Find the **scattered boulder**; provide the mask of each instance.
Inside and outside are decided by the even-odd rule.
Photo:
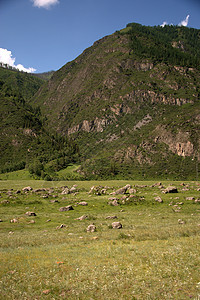
[[[129,194],[133,194],[137,193],[136,189],[132,188],[129,189]]]
[[[62,207],[58,210],[62,212],[63,211],[68,211],[73,210],[75,209],[71,206],[73,205],[67,205],[69,206]]]
[[[107,216],[106,219],[117,219],[117,216]]]
[[[127,190],[131,188],[130,184],[127,184],[127,185],[115,191],[115,194],[124,194],[128,191]]]
[[[61,225],[56,227],[56,229],[61,229],[66,227],[66,225],[65,224],[61,224]]]
[[[186,200],[193,201],[191,200],[195,200],[195,198],[193,197],[186,197]]]
[[[59,201],[54,199],[55,200],[50,200],[50,203],[59,203]]]
[[[31,212],[29,211],[25,213],[27,216],[36,216],[36,213],[35,212]]]
[[[116,198],[115,200],[108,202],[108,204],[114,206],[118,206],[119,204],[118,200]]]
[[[162,201],[161,197],[158,196],[154,198],[156,202],[163,203],[163,199]]]
[[[93,224],[89,225],[87,228],[87,232],[95,232],[96,230],[96,226]]]
[[[32,187],[28,186],[26,187],[25,187],[21,190],[24,192],[28,192],[33,190]]]
[[[74,193],[78,191],[77,190],[76,186],[74,186],[70,189],[70,193]]]
[[[178,193],[178,191],[176,187],[174,186],[171,186],[167,187],[164,191],[163,189],[163,193],[166,193],[164,194],[169,193]]]
[[[200,199],[197,199],[193,202],[197,203],[200,203]]]
[[[78,218],[75,219],[77,220],[81,220],[81,221],[88,218],[88,216],[87,215],[83,215]]]
[[[40,188],[32,190],[33,193],[44,192],[47,190],[44,188]]]
[[[63,195],[70,194],[70,191],[68,187],[65,187],[61,193]]]
[[[119,222],[113,222],[112,224],[112,228],[115,229],[121,229],[122,228],[122,224]]]
[[[2,199],[1,204],[8,204],[11,203],[7,200],[3,200]]]
[[[27,223],[32,224],[36,223],[35,222],[35,220],[31,220]]]
[[[99,197],[102,193],[102,186],[92,186],[89,192],[89,194],[99,195]]]
[[[16,194],[20,194],[21,192],[22,191],[18,190],[14,193]]]
[[[87,202],[83,201],[81,202],[79,202],[78,205],[87,206],[89,204]]]
[[[178,224],[185,224],[185,221],[181,220],[183,219],[178,219]]]
[[[0,222],[3,222],[2,218],[1,220],[0,218]]]
[[[14,218],[15,219],[11,219],[10,222],[13,223],[18,223],[18,220]]]

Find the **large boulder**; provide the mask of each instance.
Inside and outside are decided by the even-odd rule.
[[[122,228],[122,224],[119,222],[113,222],[112,224],[112,228],[115,229],[121,229]]]
[[[69,206],[62,207],[58,210],[62,212],[64,211],[67,211],[74,210],[72,206],[71,205],[67,205]]]
[[[167,193],[178,193],[178,191],[176,187],[174,186],[169,186],[162,192],[166,194]]]
[[[32,191],[32,187],[28,186],[26,188],[25,186],[22,190],[23,192],[27,192]]]
[[[115,191],[115,194],[124,194],[128,191],[127,190],[131,188],[130,184],[127,184],[127,185]]]
[[[87,232],[95,232],[96,230],[96,226],[93,224],[89,225],[87,228]]]
[[[36,216],[36,213],[35,212],[27,211],[25,214],[28,216]]]

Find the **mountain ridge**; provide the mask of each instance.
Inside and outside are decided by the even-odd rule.
[[[97,41],[74,60],[68,63],[54,73],[51,78],[42,85],[33,97],[27,102],[34,107],[40,107],[42,113],[45,117],[45,128],[53,134],[57,133],[62,136],[66,136],[78,144],[81,155],[81,167],[78,171],[87,179],[106,178],[174,178],[197,178],[200,158],[199,150],[200,142],[200,116],[199,112],[200,80],[199,64],[200,60],[200,30],[174,26],[156,27],[149,27],[131,23],[126,28],[116,32]]]

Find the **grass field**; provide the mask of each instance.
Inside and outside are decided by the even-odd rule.
[[[200,194],[198,182],[185,182],[185,186],[180,182],[162,182],[163,187],[152,182],[120,181],[105,181],[55,182],[15,180],[0,180],[0,187],[0,244],[0,299],[172,299],[200,299],[200,278],[199,274],[200,258],[200,245],[199,241],[200,223]],[[132,190],[128,189],[125,194],[111,194],[127,184],[131,184]],[[166,193],[161,192],[170,185],[177,186],[178,193]],[[110,197],[116,197],[119,205],[115,206],[108,204]],[[122,224],[122,229],[113,229],[111,225],[114,221]],[[96,232],[87,232],[87,226],[93,223],[96,227]],[[66,211],[58,210],[71,204],[74,210]],[[25,186],[31,186],[33,190],[29,191],[21,191]],[[70,189],[74,186],[69,194],[63,194],[66,186]],[[29,212],[35,212],[36,216],[29,216],[24,213]],[[163,203],[156,202],[155,197],[160,197]],[[83,215],[87,217],[83,220],[76,219]],[[89,193],[92,186],[97,187]],[[87,202],[85,206],[78,203]],[[109,216],[117,219],[108,219]]]

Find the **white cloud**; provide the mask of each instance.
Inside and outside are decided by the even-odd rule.
[[[169,24],[165,21],[161,24],[163,25],[159,25],[162,27],[166,26],[167,25]]]
[[[47,9],[51,7],[51,6],[59,3],[59,0],[32,0],[32,1],[34,5],[35,6],[40,8],[42,7]]]
[[[180,26],[186,26],[184,27],[188,26],[189,19],[190,15],[186,15],[188,16],[182,21],[177,25]],[[168,25],[168,23],[165,21],[159,26],[163,27],[167,25]],[[169,24],[171,25],[172,25],[174,24]]]
[[[21,71],[27,72],[28,73],[32,73],[36,71],[36,69],[32,68],[26,68],[22,65],[21,64],[15,65],[15,61],[16,59],[12,57],[12,52],[6,49],[0,48],[0,62],[4,64],[6,64]]]
[[[185,26],[185,28],[188,24],[190,15],[187,15],[187,17],[177,25],[181,26]]]

